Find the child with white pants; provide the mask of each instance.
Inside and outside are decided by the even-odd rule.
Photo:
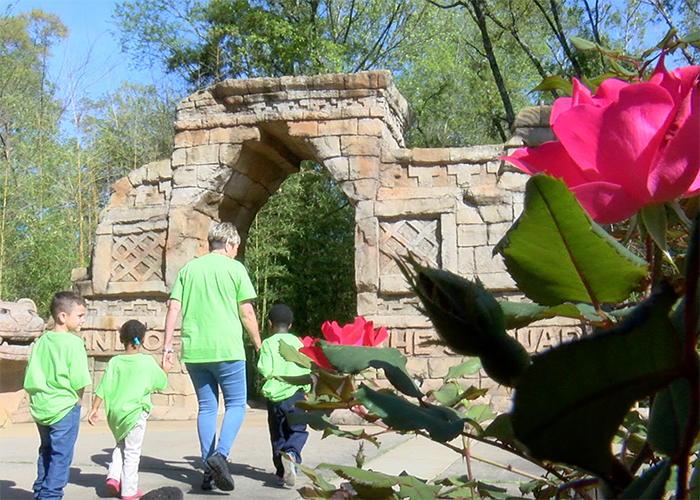
[[[129,320],[120,328],[120,339],[125,347],[125,354],[116,356],[109,361],[103,377],[95,390],[95,397],[92,408],[88,415],[88,422],[92,425],[96,424],[98,408],[104,399],[108,424],[117,442],[108,471],[106,485],[108,493],[123,500],[133,500],[141,497],[142,493],[138,488],[138,471],[147,418],[152,407],[150,392],[166,389],[167,383],[167,374],[172,366],[172,362],[166,362],[162,369],[152,356],[139,352],[146,330],[145,326],[137,320]]]

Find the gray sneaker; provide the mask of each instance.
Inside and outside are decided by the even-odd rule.
[[[219,453],[216,452],[206,459],[205,463],[208,468],[212,478],[216,487],[223,491],[230,491],[234,490],[235,484],[228,467],[228,464],[225,457]]]
[[[296,462],[295,454],[291,452],[286,455],[282,455],[282,461],[284,472],[283,476],[284,484],[291,487],[295,485],[297,475],[295,462]]]

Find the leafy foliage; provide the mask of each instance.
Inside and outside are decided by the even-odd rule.
[[[349,322],[355,315],[354,264],[354,212],[341,190],[330,178],[329,174],[316,164],[304,163],[300,172],[289,177],[259,212],[250,230],[246,246],[245,263],[251,274],[256,289],[263,299],[258,309],[261,318],[265,318],[269,307],[276,302],[283,302],[291,307],[295,314],[294,331],[298,336],[318,332],[321,324],[331,316],[342,322]]]
[[[562,181],[547,176],[540,175],[529,178],[523,213],[494,250],[503,255],[508,270],[524,293],[535,302],[542,305],[553,306],[569,302],[583,302],[598,306],[604,302],[615,303],[625,300],[646,276],[646,263],[637,257],[609,236],[591,220]],[[543,240],[547,240],[547,246],[542,245]]]
[[[543,467],[543,476],[520,485],[522,493],[550,499],[562,488],[572,488],[587,496],[586,489],[597,485],[611,498],[661,498],[674,482],[679,493],[693,491],[689,468],[697,453],[699,428],[693,402],[698,400],[698,326],[695,297],[688,313],[673,286],[663,284],[619,319],[588,303],[565,302],[551,307],[535,304],[510,308],[505,301],[498,302],[477,284],[443,271],[425,268],[410,260],[402,263],[405,274],[442,339],[452,350],[478,356],[452,368],[440,387],[427,392],[405,390],[402,386],[410,381],[400,357],[388,349],[320,344],[332,367],[340,373],[318,370],[315,396],[304,404],[309,421],[322,422],[329,433],[338,433],[317,414],[345,407],[365,420],[402,433],[412,432],[427,436],[464,456],[470,456],[466,445],[455,447],[453,439],[460,436],[491,444]],[[576,266],[578,282],[590,283],[596,297],[610,285],[595,285],[601,270],[629,266],[614,276],[621,291],[615,300],[624,300],[640,280],[639,261],[594,225],[580,210],[572,196],[563,196],[559,181],[538,176],[528,183],[526,197],[547,200],[547,210],[534,210],[529,205],[512,231],[527,231],[527,224],[540,227],[553,220],[562,222],[561,229],[547,233],[548,242],[567,241],[567,258],[576,261],[582,241],[597,255],[597,261]],[[506,316],[524,322],[561,313],[586,321],[598,329],[596,333],[537,354],[509,380],[515,388],[512,412],[497,416],[477,401],[485,390],[466,386],[460,377],[474,373],[481,365],[492,378],[489,361],[509,359],[511,346],[492,341],[505,335]],[[324,466],[349,481],[354,490],[344,498],[440,498],[509,497],[508,491],[470,478],[445,478],[418,491],[410,489],[404,477],[391,477],[352,467]],[[397,391],[373,388],[366,382],[355,389],[352,381],[363,369],[380,367],[385,362],[396,371],[387,377]],[[686,235],[686,287],[681,293],[697,289],[698,260],[692,252],[696,252],[700,215],[696,215],[692,235]],[[531,237],[508,238],[508,248],[515,256],[527,255]],[[337,490],[314,481],[314,489],[300,492],[307,498],[330,498]],[[647,401],[652,396],[650,419],[642,418],[633,406]],[[349,437],[374,441],[371,431]],[[570,274],[562,273],[560,281],[570,282]],[[622,453],[613,450],[613,442],[621,444]]]

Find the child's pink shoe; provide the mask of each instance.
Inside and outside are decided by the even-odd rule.
[[[139,490],[137,490],[136,494],[131,496],[123,496],[122,495],[121,500],[134,500],[139,498],[144,494]]]
[[[106,480],[106,489],[109,496],[116,497],[120,497],[121,494],[120,489],[120,482],[115,479],[111,478]]]

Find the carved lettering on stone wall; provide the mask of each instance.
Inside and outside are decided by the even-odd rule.
[[[541,352],[562,343],[578,339],[582,337],[582,332],[580,328],[572,327],[544,327],[540,328],[518,329],[516,336],[517,340],[525,347],[528,352]]]
[[[438,338],[433,330],[427,329],[395,329],[390,331],[389,342],[389,346],[398,349],[404,356],[438,356],[443,354],[445,350],[442,346],[427,343],[438,340]]]
[[[165,242],[165,231],[147,232],[119,236],[115,236],[112,249],[112,265],[110,281],[115,282],[138,282],[163,280],[163,258]]]
[[[101,331],[92,330],[81,332],[81,336],[84,342],[87,353],[91,356],[99,356],[120,354],[124,352],[124,347],[120,340],[119,332],[115,330],[103,330]],[[161,332],[153,331],[147,331],[142,342],[142,350],[145,352],[158,352],[162,349],[163,341]]]

